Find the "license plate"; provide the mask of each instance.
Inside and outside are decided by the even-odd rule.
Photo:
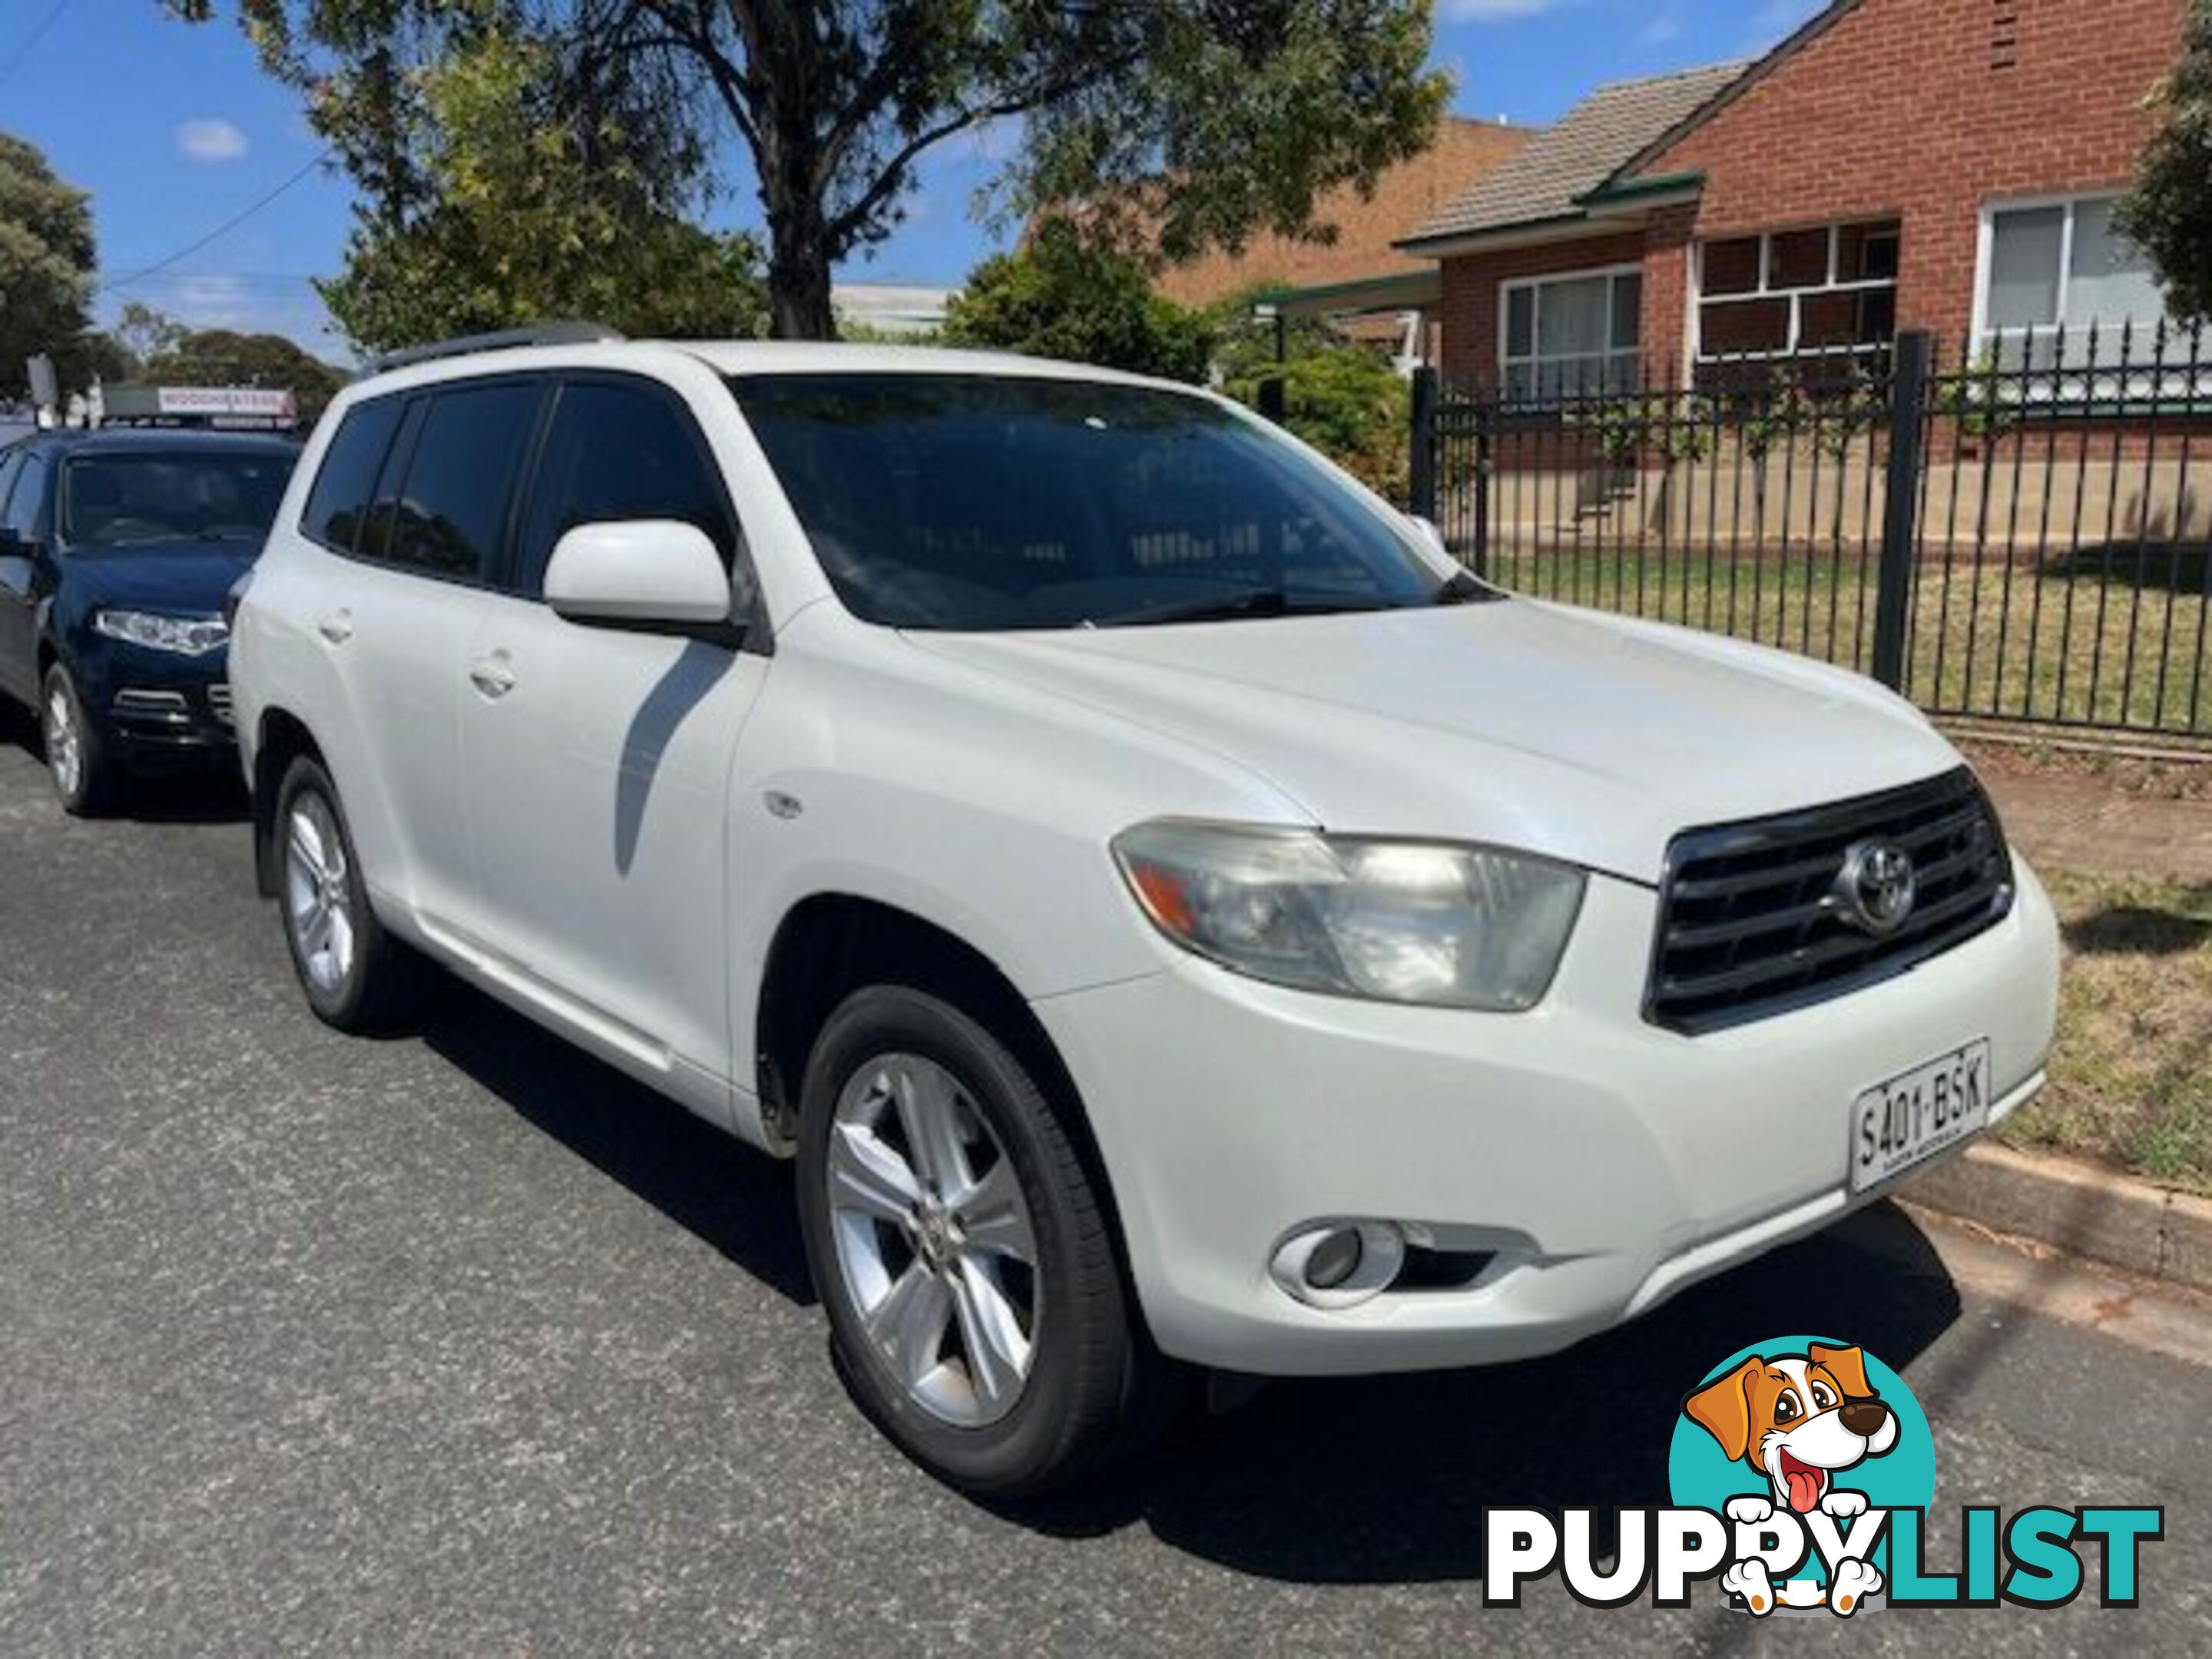
[[[1881,1184],[1906,1169],[1977,1133],[1986,1123],[1990,1105],[1990,1042],[1982,1038],[1863,1092],[1853,1104],[1851,1118],[1851,1187],[1854,1194]]]

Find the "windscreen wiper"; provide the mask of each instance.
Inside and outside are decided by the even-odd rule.
[[[1315,615],[1389,608],[1370,602],[1342,599],[1294,599],[1279,588],[1255,588],[1232,594],[1144,609],[1097,619],[1099,626],[1128,626],[1299,615]]]

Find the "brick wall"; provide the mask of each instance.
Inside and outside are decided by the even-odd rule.
[[[1217,251],[1162,273],[1155,284],[1159,292],[1183,305],[1206,305],[1263,283],[1316,286],[1427,269],[1429,262],[1404,254],[1392,246],[1521,149],[1534,135],[1532,129],[1448,117],[1439,125],[1436,143],[1423,155],[1385,171],[1369,199],[1348,184],[1325,193],[1316,204],[1315,222],[1336,226],[1336,240],[1325,246],[1267,235],[1255,237],[1239,255]]]
[[[1866,0],[1648,165],[1650,173],[1696,170],[1706,175],[1696,230],[1708,237],[1849,219],[1898,216],[1902,220],[1899,324],[1934,329],[1954,348],[1969,329],[1976,279],[1978,209],[1991,199],[2124,186],[2154,123],[2141,105],[2147,91],[2173,66],[2181,43],[2185,0]]]

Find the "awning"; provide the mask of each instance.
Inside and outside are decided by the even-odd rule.
[[[1264,296],[1262,303],[1272,303],[1286,315],[1328,317],[1379,313],[1401,313],[1433,307],[1442,301],[1441,268],[1433,266],[1421,270],[1389,274],[1334,283],[1283,290]]]

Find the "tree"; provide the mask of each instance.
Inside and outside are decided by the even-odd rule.
[[[2185,321],[2212,321],[2212,0],[2192,0],[2181,62],[2154,93],[2152,101],[2162,112],[2162,126],[2144,153],[2136,188],[2121,203],[2115,216],[2116,228],[2145,250],[2166,285],[2172,314]]]
[[[947,343],[997,348],[1194,382],[1206,378],[1214,331],[1208,319],[1153,293],[1146,265],[1127,252],[1103,244],[1063,217],[1042,220],[1027,245],[1014,253],[994,256],[980,264],[949,307],[942,336]]]
[[[1149,222],[1169,258],[1241,242],[1257,229],[1304,234],[1318,192],[1349,179],[1368,187],[1382,169],[1425,146],[1447,89],[1444,76],[1423,69],[1431,40],[1431,0],[238,0],[238,9],[269,68],[313,92],[313,118],[370,201],[370,220],[404,221],[426,193],[422,166],[402,139],[416,71],[493,27],[556,52],[564,87],[651,112],[672,172],[736,136],[750,160],[771,246],[768,276],[775,333],[817,339],[834,334],[830,275],[836,264],[879,240],[899,222],[918,160],[937,145],[998,122],[1022,122],[1026,142],[1000,182],[1009,212],[1079,202],[1098,221]],[[164,0],[178,14],[205,19],[216,0]]]
[[[688,221],[673,199],[684,167],[641,154],[650,144],[623,126],[641,112],[577,109],[550,49],[493,28],[472,39],[418,76],[420,103],[404,138],[425,190],[400,212],[370,216],[355,230],[343,276],[318,285],[332,314],[356,343],[374,350],[558,317],[591,317],[633,334],[675,337],[752,335],[766,318],[755,245],[743,235],[711,234]]]
[[[1256,295],[1223,302],[1216,313],[1223,332],[1215,361],[1227,394],[1256,408],[1261,380],[1279,376],[1285,382],[1283,425],[1379,492],[1401,502],[1408,497],[1411,416],[1410,386],[1379,349],[1334,333],[1316,319],[1292,319],[1285,331],[1285,361],[1276,362],[1274,325],[1255,326],[1250,310]]]
[[[55,175],[41,151],[21,139],[0,132],[0,387],[12,392],[26,386],[26,362],[33,354],[52,355],[64,387],[81,385],[88,345],[88,313],[96,251],[88,198]]]

